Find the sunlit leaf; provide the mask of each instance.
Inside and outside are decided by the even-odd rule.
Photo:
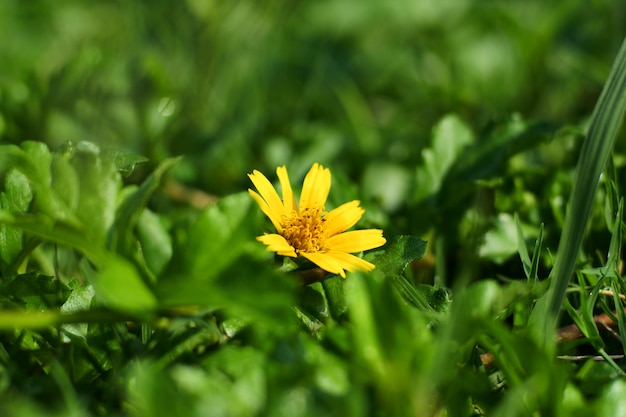
[[[375,264],[377,270],[382,272],[385,276],[393,276],[401,274],[410,262],[421,259],[425,254],[427,246],[427,242],[417,237],[411,236],[397,236],[388,242],[383,248],[382,254],[380,251],[372,252],[366,258]]]
[[[451,167],[456,159],[462,153],[463,149],[474,141],[474,135],[464,122],[457,115],[448,115],[440,121],[433,129],[432,147],[422,151],[423,167],[418,168],[416,175],[415,193],[414,198],[419,201],[436,193],[440,188],[447,172]]]
[[[104,303],[105,305],[117,310],[141,314],[148,314],[157,307],[157,299],[151,290],[144,282],[139,273],[133,265],[119,257],[114,257],[109,259],[106,265],[98,275],[91,282],[96,291],[96,297]]]

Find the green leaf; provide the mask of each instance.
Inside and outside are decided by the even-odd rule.
[[[601,396],[597,401],[596,415],[601,416],[615,416],[626,415],[626,404],[623,400],[626,395],[626,382],[622,379],[618,379],[611,382],[609,386],[604,391]]]
[[[436,204],[437,208],[455,210],[458,205],[465,207],[462,203],[472,196],[475,189],[472,185],[479,180],[488,180],[502,174],[510,157],[518,153],[536,146],[554,133],[554,128],[545,124],[536,124],[528,126],[519,116],[515,115],[509,119],[492,127],[492,131],[483,139],[467,147],[447,172],[439,190]]]
[[[128,177],[136,169],[136,165],[147,162],[149,159],[141,155],[133,154],[128,153],[115,150],[107,150],[106,154],[107,158],[112,159],[117,169],[123,176]]]
[[[378,202],[386,210],[391,212],[397,209],[410,198],[410,190],[413,189],[411,182],[412,180],[411,171],[393,163],[373,163],[366,166],[363,176],[363,184],[362,188],[367,198]],[[393,184],[393,186],[388,185]]]
[[[314,283],[314,284],[302,286],[297,292],[297,303],[298,307],[303,313],[308,315],[312,319],[323,323],[327,322],[329,314],[329,309],[326,300],[322,291],[322,283]]]
[[[36,170],[31,160],[28,156],[22,149],[15,145],[0,145],[0,175],[6,175],[7,172],[15,168],[19,168],[27,177],[32,178],[36,175]]]
[[[72,291],[67,299],[61,307],[59,312],[66,314],[83,312],[89,310],[96,291],[93,286],[87,284],[81,285],[76,280],[72,280],[69,284]],[[67,324],[63,325],[63,329],[67,332],[73,335],[84,339],[87,335],[88,327],[88,323],[79,323],[75,324]]]
[[[425,254],[427,246],[427,242],[419,238],[412,236],[396,236],[383,247],[382,251],[378,251],[367,254],[365,258],[376,265],[376,270],[382,272],[387,278],[391,279],[398,290],[404,295],[406,299],[417,307],[423,310],[432,310],[433,306],[429,301],[426,295],[420,292],[401,275],[408,264],[413,261],[421,259]],[[434,299],[434,304],[438,306],[438,301]]]
[[[512,217],[506,213],[500,213],[495,220],[494,227],[485,233],[483,242],[479,249],[479,254],[481,258],[485,258],[491,260],[496,263],[502,263],[512,256],[518,248],[515,224]]]
[[[250,219],[250,213],[253,201],[247,193],[240,193],[223,198],[215,205],[208,207],[189,228],[188,234],[182,242],[177,242],[175,252],[160,281],[160,285],[167,286],[184,281],[199,284],[209,282],[225,269],[245,250],[246,242],[253,244],[257,243],[254,239],[248,226]]]
[[[160,216],[146,208],[139,218],[137,225],[137,234],[145,264],[152,273],[156,275],[160,274],[171,258],[173,253],[172,240]]]
[[[291,315],[289,306],[293,304],[293,293],[298,284],[294,277],[276,273],[266,248],[253,237],[261,230],[260,211],[254,202],[247,193],[239,193],[222,198],[218,203],[206,209],[189,228],[184,229],[189,233],[174,244],[174,255],[156,282],[156,293],[163,306],[192,305],[210,306],[216,308],[229,308],[242,314],[254,314],[256,318],[263,316],[275,322],[282,320]]]
[[[0,147],[0,158],[9,158],[21,172],[26,175],[33,197],[28,213],[12,213],[4,211],[0,219],[0,223],[26,231],[42,239],[70,246],[84,253],[93,261],[100,264],[104,263],[106,258],[106,239],[114,217],[118,190],[121,184],[118,173],[112,161],[102,156],[97,146],[87,142],[80,142],[75,145],[69,144],[51,156],[45,144],[36,142],[24,142],[21,150],[11,147]],[[31,245],[28,249],[32,250],[35,245]],[[23,186],[19,188],[29,190]]]
[[[427,246],[427,242],[417,237],[411,236],[397,236],[392,239],[383,247],[382,251],[371,252],[365,258],[376,266],[376,270],[380,271],[386,276],[391,276],[400,275],[410,262],[421,259],[425,254]]]
[[[142,184],[142,185],[123,200],[116,212],[115,222],[112,231],[109,245],[112,251],[120,253],[130,258],[133,257],[134,240],[133,233],[135,227],[152,194],[156,191],[160,184],[164,174],[172,168],[179,162],[181,158],[170,158],[161,163]]]
[[[431,148],[424,149],[422,153],[423,165],[417,169],[414,199],[418,202],[434,194],[440,189],[446,174],[457,158],[463,152],[464,148],[474,141],[473,133],[457,115],[451,114],[444,117],[433,129],[432,143]]]
[[[322,285],[326,298],[331,316],[337,321],[341,321],[345,319],[348,312],[348,306],[346,302],[345,287],[345,280],[338,276],[322,281]]]
[[[29,310],[39,311],[46,309],[59,307],[67,298],[69,294],[69,288],[54,277],[41,274],[36,272],[26,274],[18,275],[7,280],[0,281],[0,294],[16,305]]]
[[[449,308],[451,301],[448,290],[444,288],[432,286],[432,285],[421,284],[414,287],[416,292],[426,299],[428,304],[430,308],[437,312],[446,312]]]
[[[626,105],[626,41],[624,41],[613,64],[613,66],[592,114],[588,132],[580,152],[573,189],[570,197],[563,230],[555,258],[556,260],[552,275],[551,285],[547,296],[549,301],[541,304],[544,308],[534,310],[531,318],[536,328],[534,333],[548,345],[553,345],[553,334],[565,295],[582,243],[601,173],[605,166],[621,125]]]
[[[29,215],[16,216],[9,213],[0,211],[0,224],[5,224],[14,226],[22,230],[30,233],[42,239],[68,246],[73,248],[84,254],[91,260],[97,264],[101,264],[105,263],[108,255],[105,247],[84,232],[80,224],[78,225],[61,221],[56,221],[44,215]]]
[[[9,171],[5,178],[5,182],[2,205],[3,208],[14,213],[24,213],[29,209],[33,196],[33,192],[27,177],[16,169]]]
[[[23,213],[27,211],[30,205],[33,195],[28,179],[24,174],[17,170],[13,169],[7,173],[5,180],[4,192],[0,193],[0,209],[13,213]],[[23,231],[18,228],[5,224],[0,224],[0,269],[3,275],[13,275],[19,266],[15,263],[21,263],[20,255],[24,248],[24,238]]]
[[[29,179],[32,188],[34,192],[33,207],[33,211],[43,213],[53,218],[64,218],[68,216],[67,210],[63,206],[51,189],[51,175],[50,168],[52,157],[46,145],[39,142],[26,141],[22,144],[22,148],[28,160],[28,164],[22,163],[16,167],[24,172]]]
[[[94,275],[90,280],[96,291],[96,297],[112,309],[127,312],[141,314],[150,314],[157,307],[157,300],[155,296],[142,279],[139,273],[131,263],[119,257],[111,257],[105,266],[99,273]]]
[[[100,149],[94,144],[87,142],[79,142],[76,146],[70,160],[80,180],[79,187],[79,201],[75,213],[82,223],[89,238],[103,245],[106,241],[107,234],[114,220],[117,201],[117,193],[121,184],[120,179],[113,161],[101,157]]]
[[[75,212],[78,206],[80,197],[80,179],[74,168],[71,164],[67,156],[57,152],[53,155],[50,166],[51,176],[51,188],[61,200],[65,203],[69,210]]]

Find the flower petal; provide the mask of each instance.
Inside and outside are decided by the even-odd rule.
[[[344,278],[345,278],[345,272],[342,267],[338,260],[327,252],[318,252],[314,253],[301,253],[301,255],[312,262],[317,265],[321,268],[331,273],[337,274]]]
[[[348,271],[362,271],[366,272],[375,269],[375,265],[351,254],[342,252],[328,251],[327,255],[331,256],[340,263],[342,268]]]
[[[276,234],[266,234],[261,236],[257,237],[257,240],[263,243],[268,246],[268,250],[273,251],[280,255],[285,256],[295,257],[297,256],[294,249],[286,240],[283,236]]]
[[[344,204],[330,211],[325,217],[326,221],[325,229],[326,231],[326,236],[333,236],[348,229],[356,224],[365,211],[363,208],[359,207],[360,201],[355,200]]]
[[[264,212],[270,219],[274,225],[280,224],[285,213],[285,208],[278,194],[270,182],[261,172],[254,170],[252,174],[248,174],[248,176],[258,191],[258,192],[267,205],[268,210]],[[278,232],[282,231],[277,227]]]
[[[323,207],[327,199],[331,184],[331,177],[330,170],[316,163],[315,162],[305,177],[301,194],[299,207],[300,211],[306,208],[319,208]]]
[[[285,214],[290,215],[296,209],[296,205],[291,186],[289,180],[288,174],[285,166],[277,168],[276,172],[279,179],[282,191],[283,205],[285,210]]]
[[[379,247],[385,244],[386,240],[382,235],[382,230],[376,229],[367,229],[365,230],[358,230],[346,232],[331,237],[326,240],[326,244],[329,250],[350,253],[358,252]]]
[[[282,226],[279,219],[271,209],[264,199],[260,195],[251,189],[247,189],[249,194],[257,203],[261,209],[264,214],[271,220],[274,226],[279,233],[282,232]]]

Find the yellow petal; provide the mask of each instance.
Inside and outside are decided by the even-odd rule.
[[[355,225],[362,216],[365,211],[363,208],[359,207],[360,202],[358,200],[354,200],[338,207],[329,212],[326,216],[326,223],[325,228],[326,232],[326,236],[331,236],[344,231]]]
[[[280,224],[285,213],[285,209],[281,200],[276,191],[270,182],[261,172],[254,170],[252,174],[247,174],[258,191],[258,193],[266,203],[268,210],[263,212],[271,219],[273,225]],[[259,201],[255,198],[257,202]]]
[[[385,244],[386,240],[382,235],[382,230],[376,229],[368,229],[364,230],[358,230],[346,232],[333,236],[326,240],[326,245],[331,251],[335,251],[351,253],[367,250],[379,247]]]
[[[325,168],[317,163],[315,162],[305,177],[301,195],[299,208],[301,211],[305,208],[319,208],[324,206],[330,189],[331,181],[331,175],[329,169]]]
[[[291,186],[289,180],[288,174],[285,166],[277,167],[277,175],[279,179],[282,191],[283,203],[285,211],[288,216],[296,209],[296,205]]]
[[[282,227],[280,219],[259,194],[252,190],[248,189],[249,194],[257,203],[263,212],[272,222],[277,231],[280,233],[282,232]]]
[[[295,257],[297,256],[293,247],[287,242],[283,236],[276,234],[266,234],[261,236],[257,237],[257,240],[263,243],[268,246],[268,250],[273,251],[280,255],[285,256]]]
[[[315,264],[321,268],[331,273],[337,274],[345,278],[345,272],[337,259],[327,253],[317,252],[315,253],[301,253],[301,255]]]
[[[375,265],[362,259],[348,253],[341,252],[329,251],[327,255],[331,256],[340,263],[342,268],[348,271],[362,271],[366,272],[375,269]]]

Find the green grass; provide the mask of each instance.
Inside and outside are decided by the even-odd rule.
[[[622,24],[626,9],[620,1],[600,0],[581,7],[571,2],[375,1],[334,0],[297,3],[280,0],[225,2],[95,2],[0,1],[0,237],[0,415],[5,416],[590,416],[621,416],[626,405],[626,321],[622,247],[626,154],[622,133],[626,72]],[[366,211],[357,228],[382,228],[388,244],[363,254],[377,269],[319,280],[319,271],[275,257],[255,237],[273,228],[247,193],[249,173],[258,168],[276,183],[275,168],[286,164],[296,193],[313,161],[331,169],[332,185],[327,209],[358,198]]]

